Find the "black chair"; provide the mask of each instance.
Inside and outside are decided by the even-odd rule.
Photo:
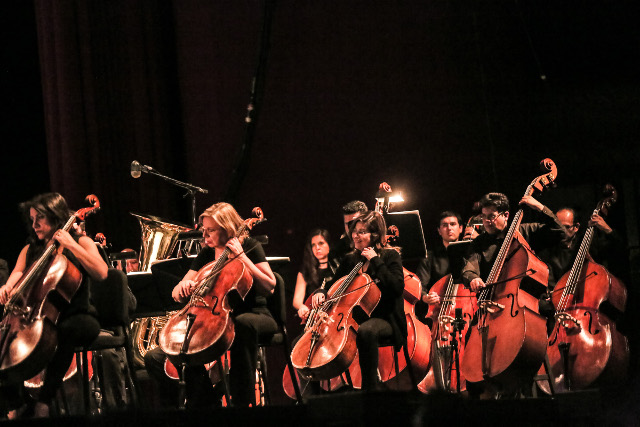
[[[98,318],[102,330],[100,334],[90,345],[76,348],[76,356],[77,366],[82,366],[83,385],[85,413],[90,414],[91,406],[87,353],[93,351],[98,351],[108,349],[124,349],[126,355],[125,366],[125,377],[126,385],[130,393],[131,404],[135,407],[138,403],[137,388],[137,381],[133,367],[133,355],[129,336],[130,314],[134,307],[135,301],[128,287],[127,277],[123,271],[113,268],[109,268],[107,278],[101,282],[92,282],[90,287],[92,302],[98,313]],[[104,393],[104,375],[100,361],[98,356],[97,371],[97,377],[100,390]],[[107,331],[106,335],[102,331]]]
[[[270,340],[258,343],[259,347],[259,354],[258,372],[264,386],[265,404],[270,404],[271,400],[268,382],[268,377],[266,360],[264,356],[264,348],[277,345],[282,346],[291,378],[296,379],[295,370],[290,359],[291,349],[286,330],[286,309],[285,286],[284,280],[279,274],[274,272],[276,279],[276,284],[274,293],[268,300],[268,307],[271,313],[278,325],[279,332],[273,335]],[[297,379],[293,384],[296,396],[297,403],[302,405],[303,401]]]

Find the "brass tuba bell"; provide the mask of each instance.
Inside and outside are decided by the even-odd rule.
[[[170,223],[160,218],[154,216],[130,213],[140,221],[142,242],[139,257],[140,266],[139,271],[149,272],[154,261],[168,258],[174,251],[178,238],[178,233],[190,230],[190,228],[184,225]]]

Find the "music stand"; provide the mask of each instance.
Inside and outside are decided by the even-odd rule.
[[[427,253],[425,241],[419,211],[417,210],[411,210],[413,211],[392,212],[385,214],[385,220],[388,226],[396,226],[398,229],[398,237],[396,245],[402,248],[401,254],[403,260],[407,260],[424,258]]]
[[[451,242],[447,247],[447,252],[449,260],[449,269],[453,276],[454,283],[459,283],[461,279],[461,275],[464,264],[464,259],[467,253],[472,242],[472,240],[465,240],[461,241]]]

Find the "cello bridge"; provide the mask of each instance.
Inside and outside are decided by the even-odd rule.
[[[28,317],[31,311],[31,307],[30,306],[22,307],[19,306],[14,304],[7,304],[4,311],[5,315],[9,313],[10,313],[15,316],[17,316]]]
[[[500,311],[504,309],[506,307],[502,304],[500,304],[493,301],[487,300],[481,300],[483,301],[478,301],[478,305],[480,309],[486,310],[488,313],[492,313],[492,314]]]
[[[207,308],[209,308],[208,304],[207,304],[202,296],[193,294],[191,298],[190,305],[193,306],[201,306]]]
[[[441,319],[440,323],[444,325],[445,324],[449,324],[453,322],[455,320],[454,317],[447,315],[445,315],[441,317]]]
[[[555,318],[558,323],[562,326],[568,329],[574,329],[581,330],[581,326],[576,318],[565,312],[559,312],[561,313],[556,313]]]

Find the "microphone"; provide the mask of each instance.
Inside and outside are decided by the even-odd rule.
[[[153,168],[145,165],[140,164],[138,161],[134,160],[131,164],[130,170],[131,172],[131,176],[134,178],[138,178],[140,177],[142,172],[148,173],[148,172],[153,170]]]

